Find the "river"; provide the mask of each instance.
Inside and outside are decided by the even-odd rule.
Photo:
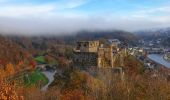
[[[170,68],[170,62],[167,61],[163,59],[163,55],[159,54],[152,54],[148,55],[148,58],[160,64],[166,66],[164,67]]]

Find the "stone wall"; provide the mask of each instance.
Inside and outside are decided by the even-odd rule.
[[[82,42],[77,42],[76,49],[77,50],[79,50],[81,52],[97,52],[98,50],[99,45],[99,41],[80,41]]]
[[[98,65],[101,67],[112,67],[112,61],[113,57],[112,48],[110,47],[107,47],[103,48],[99,48],[98,52],[99,60],[100,60]]]
[[[74,59],[73,60],[74,66],[88,67],[89,66],[98,66],[98,54],[97,53],[87,52],[74,52]]]

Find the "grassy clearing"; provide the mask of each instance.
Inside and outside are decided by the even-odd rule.
[[[45,58],[44,56],[39,56],[35,58],[34,58],[37,62],[44,63],[46,63]]]
[[[35,70],[37,71],[34,71],[30,73],[29,74],[24,76],[24,82],[25,86],[39,85],[44,85],[48,83],[48,80],[44,74],[39,71]]]

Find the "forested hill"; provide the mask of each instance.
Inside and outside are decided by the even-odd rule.
[[[0,36],[0,64],[3,65],[10,63],[16,64],[17,63],[20,61],[21,61],[27,57],[24,56],[28,55],[28,52],[27,52],[20,47],[20,46],[9,39],[6,38],[2,36]]]
[[[76,38],[79,39],[86,39],[84,40],[91,39],[98,39],[102,38],[109,39],[118,39],[122,41],[126,41],[129,42],[134,40],[138,38],[137,36],[129,32],[121,31],[96,31],[90,32],[86,31],[82,32],[84,31],[77,33]]]
[[[62,36],[61,36],[57,39],[62,40],[63,40],[68,43],[70,43],[81,40],[91,40],[106,39],[118,39],[124,42],[132,43],[132,44],[137,40],[140,38],[136,35],[132,33],[124,31],[81,31],[79,32],[78,32],[72,35]]]
[[[31,37],[13,36],[8,36],[9,38],[18,44],[22,47],[26,49],[29,49],[29,51],[34,51],[38,49],[41,50],[47,49],[50,45],[57,44],[75,45],[74,44],[75,42],[81,40],[91,40],[108,39],[118,39],[124,42],[133,43],[140,38],[136,35],[129,32],[121,31],[82,31],[68,35],[64,35],[58,36],[58,35],[40,36]]]
[[[170,47],[170,28],[163,28],[161,29],[156,29],[141,31],[135,32],[138,36],[146,40],[152,40],[161,39],[162,45]]]
[[[163,28],[161,29],[155,29],[147,30],[139,31],[135,32],[136,34],[143,37],[154,38],[165,38],[170,36],[170,28]]]

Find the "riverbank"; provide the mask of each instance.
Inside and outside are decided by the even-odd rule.
[[[164,55],[155,54],[152,54],[148,55],[148,57],[150,61],[155,63],[158,69],[157,72],[158,70],[159,74],[161,74],[166,80],[169,76],[170,70],[170,62],[169,62],[164,59]]]
[[[170,54],[165,54],[163,57],[163,59],[169,62],[170,64]]]
[[[170,62],[166,61],[163,56],[165,55],[154,54],[150,54],[149,56],[148,54],[148,58],[155,62],[168,68],[170,68]]]

